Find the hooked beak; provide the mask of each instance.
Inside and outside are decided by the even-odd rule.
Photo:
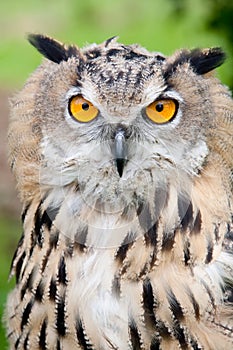
[[[124,167],[127,161],[127,148],[125,136],[125,132],[123,129],[119,129],[116,133],[114,141],[114,154],[117,170],[119,174],[120,177],[122,177]]]

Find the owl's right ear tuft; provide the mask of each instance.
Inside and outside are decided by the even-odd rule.
[[[49,37],[43,35],[37,34],[29,34],[28,37],[28,41],[44,56],[48,59],[56,63],[60,63],[62,61],[67,61],[70,57],[77,56],[78,56],[79,52],[76,46],[65,46],[59,42]]]

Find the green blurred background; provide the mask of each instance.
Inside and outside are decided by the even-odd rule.
[[[0,3],[0,146],[0,304],[0,317],[2,318],[7,293],[14,286],[14,280],[8,283],[8,276],[11,259],[22,230],[19,219],[20,215],[20,205],[16,196],[15,185],[7,165],[6,136],[8,121],[8,98],[23,85],[24,81],[41,61],[40,55],[25,41],[26,33],[33,32],[45,33],[67,43],[75,43],[81,46],[94,42],[98,43],[118,34],[120,41],[126,44],[138,43],[150,50],[159,51],[168,55],[178,48],[184,48],[220,46],[227,52],[228,60],[216,73],[224,83],[233,89],[233,71],[232,67],[233,55],[233,0],[227,0],[97,0],[48,0],[8,0]],[[4,327],[0,324],[0,350],[8,348],[4,333]]]

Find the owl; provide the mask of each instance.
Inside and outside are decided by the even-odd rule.
[[[11,102],[11,119],[8,136],[10,165],[16,179],[18,192],[23,205],[22,215],[23,233],[12,261],[11,276],[15,275],[16,285],[8,298],[5,317],[10,349],[51,350],[69,349],[98,350],[178,350],[233,350],[233,274],[232,235],[233,103],[229,90],[213,75],[213,70],[223,63],[226,54],[219,48],[180,50],[168,57],[156,52],[150,52],[138,45],[122,45],[113,37],[101,44],[93,44],[81,49],[76,46],[65,45],[46,36],[31,33],[28,41],[46,58],[30,77],[21,91]]]

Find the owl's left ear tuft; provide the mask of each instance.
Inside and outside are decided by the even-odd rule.
[[[210,49],[205,49],[183,50],[179,51],[169,59],[168,58],[167,63],[164,68],[164,74],[165,78],[168,78],[174,74],[179,67],[187,63],[191,66],[195,73],[199,75],[203,75],[213,70],[222,64],[225,60],[226,56],[224,52],[223,52],[221,48],[208,48]]]
[[[205,49],[201,50],[197,49],[191,51],[190,58],[190,64],[193,68],[196,73],[201,75],[209,72],[223,64],[226,58],[225,54],[221,48],[211,48],[209,49]]]
[[[28,37],[28,41],[44,56],[48,59],[56,63],[60,63],[62,61],[67,61],[70,57],[74,56],[78,56],[79,52],[76,46],[67,46],[67,47],[55,40],[49,37],[39,34],[29,34]]]

